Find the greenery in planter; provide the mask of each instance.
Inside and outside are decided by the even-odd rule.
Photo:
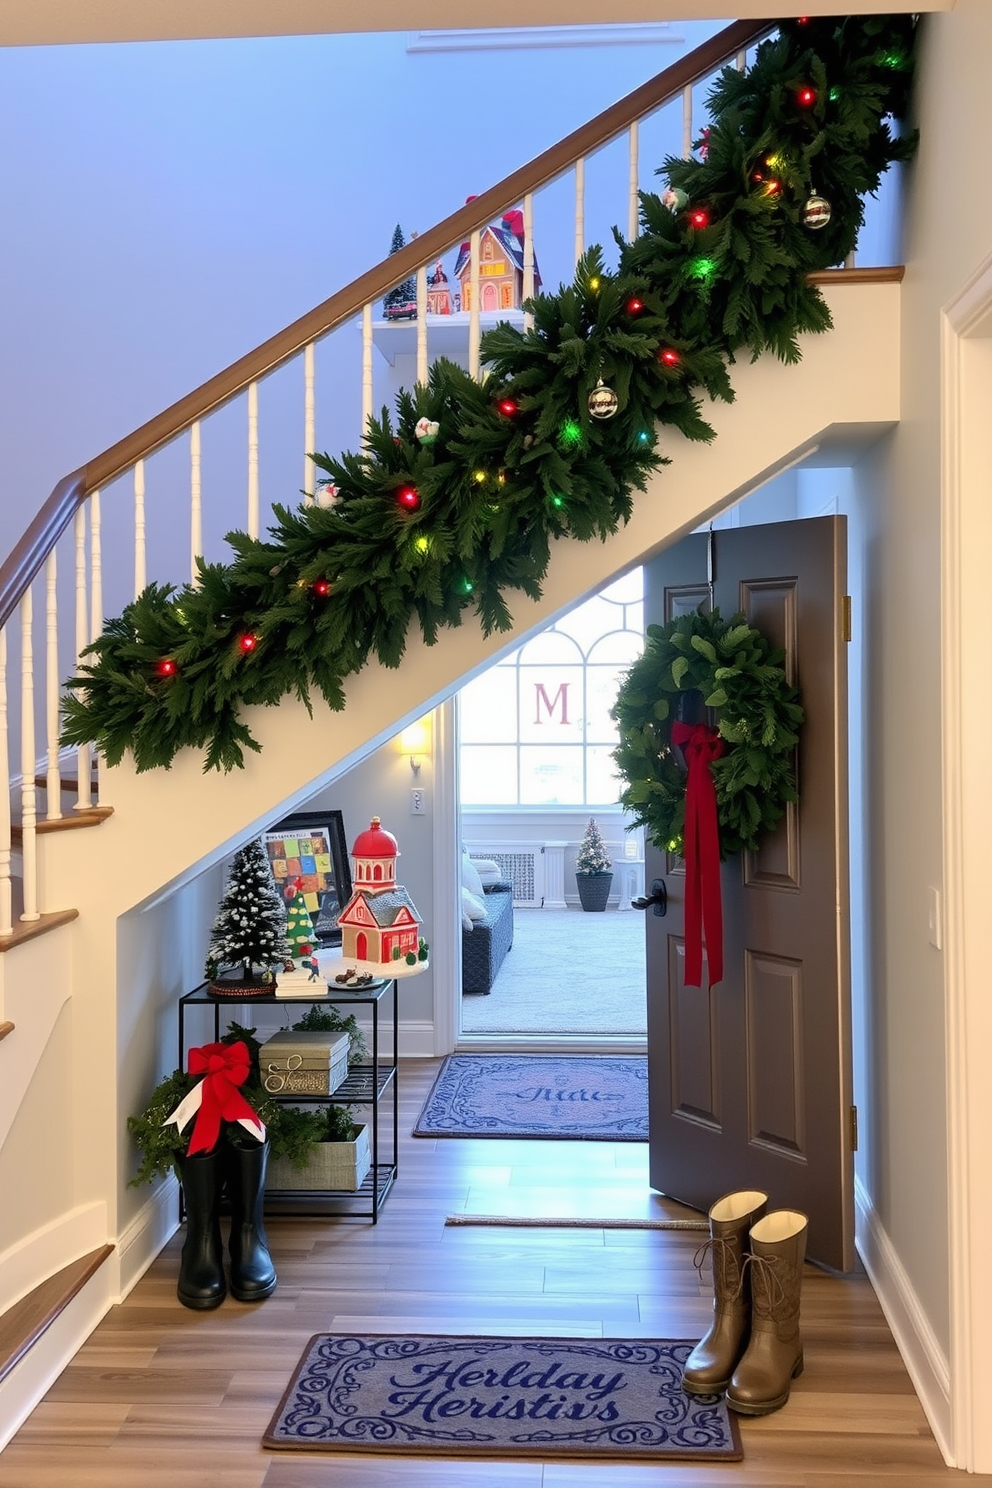
[[[232,1021],[221,1043],[245,1042],[250,1052],[251,1072],[240,1092],[265,1124],[272,1155],[289,1159],[296,1168],[304,1167],[315,1144],[329,1139],[322,1134],[325,1124],[319,1115],[277,1102],[263,1089],[259,1071],[259,1044],[254,1029],[246,1029]],[[177,1068],[156,1086],[142,1112],[128,1118],[127,1129],[134,1138],[141,1155],[140,1166],[128,1186],[139,1186],[176,1170],[176,1159],[185,1155],[190,1133],[189,1127],[181,1134],[176,1126],[163,1124],[197,1082],[196,1078]],[[241,1127],[225,1122],[222,1127],[225,1139],[240,1142]]]
[[[350,1067],[363,1063],[368,1059],[368,1046],[354,1014],[342,1015],[338,1009],[332,1006],[321,1006],[314,1004],[302,1018],[292,1026],[294,1031],[348,1032],[350,1036],[348,1062]]]

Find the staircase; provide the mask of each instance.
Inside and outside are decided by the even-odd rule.
[[[466,239],[477,247],[483,225],[522,204],[528,246],[536,193],[568,172],[575,178],[576,243],[582,245],[584,161],[617,135],[628,141],[627,231],[636,232],[639,123],[665,105],[681,108],[687,150],[692,147],[692,84],[743,53],[766,29],[758,23],[738,22],[521,170],[477,198],[262,346],[60,483],[0,571],[0,760],[9,761],[10,794],[0,792],[0,1185],[8,1217],[0,1217],[0,1321],[55,1274],[99,1250],[101,1261],[39,1339],[0,1379],[0,1447],[110,1303],[126,1294],[175,1224],[168,1184],[134,1214],[125,1200],[129,1161],[123,1125],[134,1095],[158,1073],[135,1056],[135,1034],[148,995],[133,955],[119,949],[121,916],[176,889],[265,824],[352,766],[498,656],[621,573],[803,458],[842,466],[899,418],[900,270],[840,270],[819,276],[835,320],[834,333],[809,340],[798,368],[765,360],[735,369],[737,402],[706,410],[718,436],[710,447],[671,438],[664,447],[672,462],[637,500],[633,520],[606,543],[559,543],[540,602],[516,600],[514,633],[485,639],[473,623],[445,633],[431,650],[415,635],[399,672],[372,665],[348,682],[347,710],[333,714],[317,699],[312,717],[292,699],[247,719],[263,750],[229,777],[203,776],[200,758],[181,757],[169,771],[136,776],[129,762],[96,775],[87,749],[78,752],[71,795],[57,744],[59,682],[103,622],[102,501],[127,486],[133,521],[135,593],[147,579],[146,496],[158,451],[187,441],[189,552],[202,552],[202,440],[212,413],[242,400],[248,435],[248,531],[260,532],[258,386],[267,374],[296,362],[302,373],[302,453],[315,448],[315,347],[336,331],[359,324],[363,421],[375,407],[373,307],[393,284],[415,275],[419,313],[415,329],[417,377],[426,378],[430,351],[426,272],[444,252]],[[479,373],[478,274],[467,323],[470,372]],[[172,1034],[164,1020],[156,1037],[170,1041],[158,1068],[171,1067]],[[8,744],[8,708],[21,740],[16,760]],[[533,249],[525,260],[525,295],[534,285]],[[314,494],[314,466],[305,461],[306,490]],[[45,740],[46,760],[37,764],[36,731]],[[8,702],[7,672],[19,661]],[[45,631],[36,665],[35,632]]]

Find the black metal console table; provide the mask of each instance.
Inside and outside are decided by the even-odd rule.
[[[179,999],[179,1064],[185,1069],[188,1050],[186,1031],[188,1009],[197,1006],[213,1006],[214,1042],[221,1038],[221,1013],[261,1006],[332,1005],[346,1015],[365,1005],[371,1008],[371,1061],[351,1067],[344,1082],[332,1094],[272,1096],[288,1104],[361,1105],[370,1108],[372,1165],[359,1190],[269,1190],[266,1195],[266,1212],[307,1217],[334,1216],[371,1218],[373,1225],[396,1177],[398,1168],[399,1115],[398,1086],[398,980],[381,978],[354,991],[328,983],[328,996],[314,997],[302,989],[297,996],[255,997],[246,1002],[210,995],[206,982]],[[380,1105],[387,1094],[392,1100],[392,1150],[384,1150],[380,1138]],[[391,1056],[384,1058],[381,1048],[380,1010],[384,1004],[392,1023]]]

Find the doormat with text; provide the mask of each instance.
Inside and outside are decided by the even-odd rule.
[[[414,1137],[501,1137],[644,1141],[648,1140],[647,1059],[642,1055],[624,1056],[460,1055],[447,1056],[413,1130]]]
[[[442,1456],[558,1459],[564,1457],[634,1461],[739,1461],[742,1455],[736,1425],[721,1397],[687,1395],[682,1389],[682,1367],[694,1343],[686,1341],[317,1334],[310,1341],[262,1442],[268,1449],[384,1453],[433,1459]]]

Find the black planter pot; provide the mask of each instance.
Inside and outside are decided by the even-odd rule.
[[[605,912],[613,877],[612,873],[603,872],[592,874],[576,873],[576,882],[582,909],[588,912]]]

